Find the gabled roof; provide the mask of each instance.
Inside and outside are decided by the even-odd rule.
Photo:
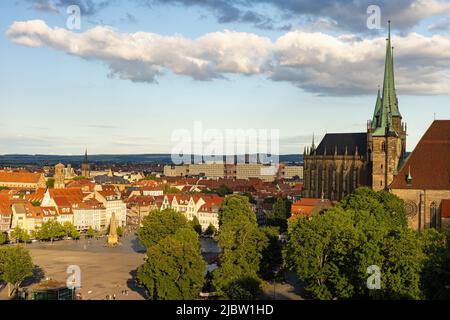
[[[19,183],[38,183],[42,175],[41,173],[19,172],[1,172],[0,170],[0,182]]]
[[[450,190],[450,120],[435,120],[423,136],[414,150],[405,162],[399,172],[395,177],[390,186],[391,189],[395,189]],[[412,181],[409,185],[407,179],[409,172],[411,175]]]
[[[84,195],[81,188],[71,188],[67,189],[49,189],[49,194],[51,198],[60,197],[70,197],[74,198],[83,199]]]

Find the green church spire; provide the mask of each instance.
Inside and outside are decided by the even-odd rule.
[[[380,92],[380,88],[379,87],[377,97],[374,114],[371,124],[371,126],[373,129],[377,128],[379,121],[381,112],[382,104],[381,96]]]
[[[385,66],[383,86],[381,101],[379,101],[379,96],[377,97],[377,101],[374,116],[372,123],[372,127],[376,129],[373,135],[384,135],[388,132],[393,132],[392,123],[392,117],[395,116],[401,117],[398,106],[398,100],[396,95],[394,74],[393,51],[391,44],[391,35],[390,20],[388,23],[388,36],[386,46],[386,51]]]

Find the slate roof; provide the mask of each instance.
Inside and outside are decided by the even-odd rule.
[[[335,147],[337,147],[337,155],[344,155],[346,147],[349,155],[354,155],[357,146],[359,155],[365,155],[367,151],[367,133],[328,133],[322,140],[319,145],[316,149],[317,155],[323,155],[326,147],[326,155],[333,155],[335,151]]]

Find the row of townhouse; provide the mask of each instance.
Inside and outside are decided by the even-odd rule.
[[[184,214],[186,218],[190,221],[197,217],[203,230],[206,230],[211,223],[217,230],[219,227],[219,211],[224,198],[214,194],[195,194],[191,195],[183,194],[166,194],[168,195],[156,196],[148,196],[142,195],[132,196],[127,200],[128,210],[130,217],[135,217],[139,224],[145,216],[149,214],[153,210],[157,210],[172,209]]]
[[[84,231],[90,228],[101,231],[105,231],[109,226],[112,214],[115,214],[117,225],[122,227],[126,226],[127,211],[125,202],[123,201],[120,193],[114,189],[108,188],[91,192],[85,192],[80,188],[74,188],[70,189],[48,189],[39,197],[41,201],[40,207],[32,204],[31,199],[35,199],[33,195],[24,199],[15,199],[5,196],[0,196],[0,232],[9,232],[17,226],[31,233],[40,228],[42,224],[50,220],[55,220],[61,223],[70,222],[80,231]]]
[[[217,230],[219,227],[219,210],[224,198],[213,194],[196,194],[190,195],[178,194],[164,195],[161,209],[165,209],[170,208],[175,210],[184,214],[188,220],[192,220],[197,217],[203,230],[206,230],[211,223]]]

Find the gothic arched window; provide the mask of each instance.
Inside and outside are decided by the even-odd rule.
[[[381,149],[384,153],[386,150],[386,143],[383,141],[381,144]]]
[[[430,228],[437,228],[438,224],[438,217],[437,210],[437,206],[435,202],[432,202],[430,206]]]

